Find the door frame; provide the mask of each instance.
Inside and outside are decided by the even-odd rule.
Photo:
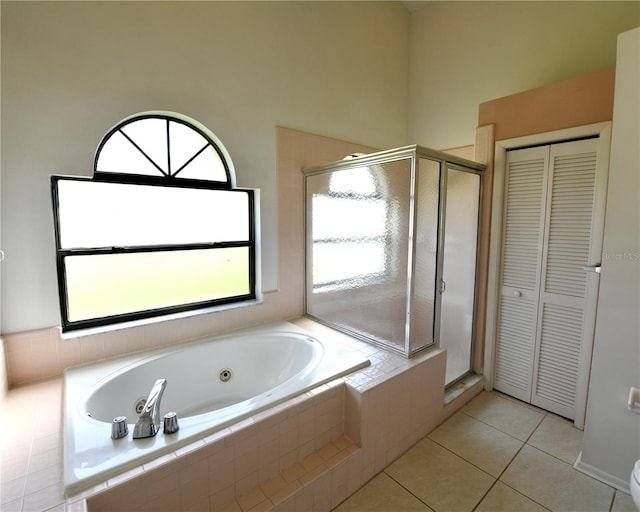
[[[548,144],[595,136],[599,137],[597,164],[599,170],[598,179],[604,181],[605,188],[601,186],[600,180],[596,185],[594,211],[601,207],[603,212],[606,201],[606,181],[608,174],[612,122],[608,121],[593,124],[495,141],[494,156],[493,183],[487,288],[487,310],[485,332],[484,363],[485,389],[489,391],[493,389],[494,374],[495,340],[497,332],[497,317],[500,292],[500,273],[502,261],[501,254],[507,150],[529,146]],[[579,428],[584,428],[593,342],[593,336],[589,336],[589,341],[581,352],[581,368],[589,368],[587,372],[579,378],[576,395],[576,410],[574,425]],[[592,233],[602,238],[604,223],[604,216],[594,224]],[[595,315],[585,319],[585,332],[595,333]],[[598,251],[602,254],[602,246]]]

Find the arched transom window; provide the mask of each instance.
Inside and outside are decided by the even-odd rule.
[[[195,121],[178,114],[150,112],[137,115],[124,120],[109,131],[101,142],[96,153],[93,178],[52,176],[52,186],[62,329],[66,331],[214,308],[233,303],[255,302],[257,298],[256,190],[235,188],[235,171],[227,151],[214,134]]]

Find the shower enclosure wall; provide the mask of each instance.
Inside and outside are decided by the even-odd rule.
[[[408,357],[435,344],[447,349],[447,384],[469,372],[472,357],[479,205],[482,165],[415,145],[361,156],[352,155],[343,160],[304,170],[306,203],[306,313],[318,321],[362,339],[400,353]]]

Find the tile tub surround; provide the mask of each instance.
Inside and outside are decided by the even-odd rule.
[[[87,510],[116,510],[120,499],[142,500],[140,509],[161,509],[162,495],[167,510],[176,510],[176,502],[183,494],[210,504],[212,510],[244,510],[251,506],[288,510],[300,504],[296,510],[329,510],[350,495],[481,390],[476,386],[447,406],[443,405],[445,352],[433,349],[411,360],[377,348],[304,318],[291,322],[319,337],[329,336],[353,350],[365,353],[372,363],[370,367],[345,377],[165,456],[153,462],[134,469],[66,500],[62,494],[61,472],[50,470],[54,482],[43,480],[44,488],[32,493],[37,477],[43,477],[46,472],[30,475],[28,462],[10,471],[3,470],[3,489],[11,487],[11,496],[2,492],[2,509],[11,511],[38,500],[35,507],[23,510]],[[10,407],[24,398],[17,409],[30,409],[29,415],[19,414],[25,421],[54,417],[58,432],[47,437],[54,445],[48,456],[59,469],[61,459],[60,424],[60,379],[9,391],[7,403]],[[51,388],[55,398],[35,400],[29,396]],[[28,459],[32,439],[21,444],[26,451],[22,457],[13,456],[9,462]],[[139,489],[154,489],[154,499],[141,498]],[[234,472],[227,470],[233,460]],[[27,478],[33,483],[25,488]]]

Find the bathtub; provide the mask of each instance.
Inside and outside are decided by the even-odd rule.
[[[290,323],[278,322],[256,328],[91,364],[66,370],[64,380],[64,476],[65,494],[69,495],[178,448],[316,387],[368,365],[368,358],[334,343],[318,339]],[[160,408],[161,416],[170,411],[177,412],[180,428],[176,433],[166,434],[161,430],[155,437],[134,440],[131,435],[138,416],[136,408],[147,396],[157,378],[167,381]],[[118,416],[126,416],[129,432],[128,437],[111,440],[111,421]]]

